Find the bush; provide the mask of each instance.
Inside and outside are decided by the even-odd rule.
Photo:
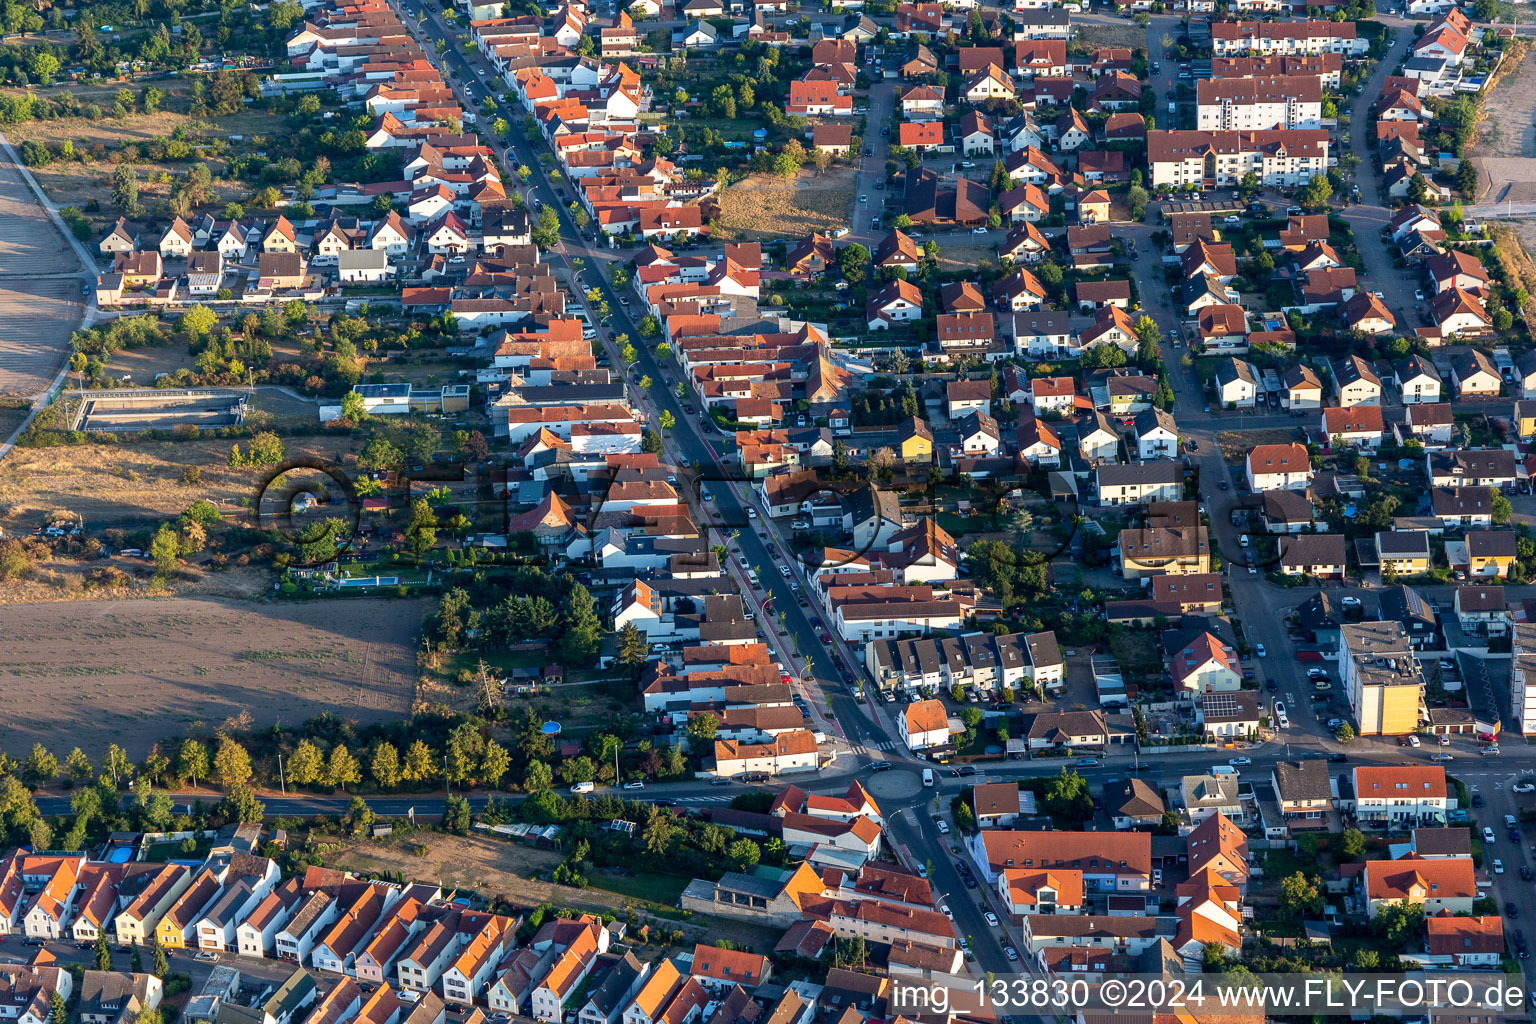
[[[52,153],[45,144],[35,140],[26,140],[20,147],[19,154],[23,164],[29,167],[39,167],[47,165],[52,159]]]

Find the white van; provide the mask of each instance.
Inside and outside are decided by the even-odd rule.
[[[922,782],[924,787],[934,787],[934,775],[932,769],[924,769],[922,775]]]
[[[594,792],[594,783],[588,781],[586,782],[579,782],[571,786],[570,792],[573,794],[582,794]]]
[[[1227,765],[1218,765],[1211,768],[1211,774],[1217,776],[1236,776],[1240,773],[1234,767]]]

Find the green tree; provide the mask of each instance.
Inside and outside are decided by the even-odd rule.
[[[626,624],[618,633],[618,659],[620,663],[630,667],[632,671],[638,672],[648,659],[649,653],[649,645],[647,635],[632,622]]]
[[[112,200],[128,217],[137,216],[140,211],[138,185],[133,167],[127,164],[119,164],[113,173]]]
[[[153,974],[162,980],[169,976],[170,970],[167,954],[156,935],[152,951]]]
[[[1351,860],[1357,860],[1364,856],[1365,848],[1365,840],[1362,832],[1355,828],[1348,828],[1342,833],[1340,850],[1342,855]]]
[[[183,314],[180,321],[181,330],[193,338],[199,338],[209,333],[217,325],[218,319],[216,312],[199,303],[194,305]]]
[[[426,498],[416,498],[406,532],[407,543],[418,562],[435,543],[438,523],[435,513]]]
[[[1322,893],[1316,879],[1309,877],[1299,870],[1282,879],[1281,904],[1280,908],[1282,915],[1293,921],[1321,913],[1323,901]]]
[[[663,409],[660,414],[658,421],[659,425],[664,432],[670,431],[675,427],[676,423],[675,417],[670,410]]]
[[[1509,522],[1513,511],[1511,503],[1507,497],[1500,492],[1494,491],[1491,506],[1491,513],[1492,521],[1497,524],[1504,524]]]
[[[414,782],[428,781],[436,776],[438,769],[436,758],[432,750],[424,740],[416,739],[407,749],[401,776],[407,781]]]
[[[1333,188],[1325,175],[1314,175],[1311,181],[1303,190],[1301,199],[1303,205],[1313,209],[1321,209],[1326,207],[1333,193]]]
[[[112,967],[112,954],[107,942],[105,930],[99,928],[94,950],[95,970],[103,972],[110,971]]]
[[[593,599],[584,586],[575,583],[561,602],[559,618],[563,631],[556,646],[564,664],[586,667],[595,662],[603,641],[603,626],[595,611]]]
[[[1456,187],[1466,198],[1475,199],[1478,192],[1480,181],[1476,165],[1470,160],[1465,159],[1460,162],[1456,174]],[[1486,0],[1486,2],[1494,2],[1494,0]]]
[[[342,418],[352,423],[361,423],[368,418],[365,401],[362,395],[355,391],[348,391],[341,396],[341,410]]]
[[[66,758],[64,764],[64,774],[70,779],[77,783],[92,778],[96,772],[89,758],[80,747],[75,747]]]
[[[1085,820],[1092,814],[1092,804],[1087,780],[1072,769],[1063,767],[1056,776],[1052,777],[1046,788],[1046,806],[1048,813]]]
[[[869,250],[861,244],[855,242],[845,246],[838,252],[837,259],[839,269],[845,279],[854,285],[860,284],[864,281],[871,258]]]
[[[176,762],[177,776],[182,779],[190,778],[195,787],[199,778],[206,778],[210,773],[210,759],[206,746],[196,739],[188,738],[181,743]]]
[[[666,809],[653,806],[647,822],[642,832],[642,848],[649,855],[658,860],[664,860],[670,853],[677,835],[678,830],[670,813]]]
[[[41,785],[52,781],[58,777],[60,770],[59,762],[56,756],[51,753],[39,742],[34,744],[23,764],[23,779],[31,785]]]
[[[401,776],[398,751],[394,744],[387,742],[380,742],[374,749],[370,763],[370,773],[375,783],[381,790],[393,790],[399,783]]]
[[[686,730],[691,746],[697,751],[702,751],[714,740],[719,728],[719,720],[713,713],[705,712],[690,716]]]
[[[548,764],[538,760],[534,760],[529,762],[525,771],[523,782],[524,792],[533,793],[552,789],[554,782],[553,774]]]
[[[227,789],[245,785],[252,777],[252,768],[249,754],[241,744],[225,735],[220,741],[214,760],[215,775]]]
[[[511,754],[492,738],[486,742],[479,769],[479,777],[482,783],[493,788],[498,788],[511,767]]]
[[[330,784],[345,791],[347,785],[360,783],[361,779],[361,769],[358,761],[345,744],[338,743],[332,748],[327,762],[326,775]]]
[[[287,759],[284,766],[287,782],[300,786],[313,785],[322,778],[324,771],[324,759],[320,749],[308,737],[300,740],[291,756]]]
[[[48,1024],[68,1024],[68,1014],[65,999],[56,988],[49,998]]]
[[[472,815],[468,800],[461,796],[451,795],[446,798],[445,809],[442,822],[444,831],[459,835],[468,835],[472,822]]]
[[[177,530],[168,523],[162,523],[151,540],[149,554],[158,574],[168,575],[176,570],[181,550],[181,538]]]
[[[761,856],[761,850],[756,842],[748,838],[741,838],[732,843],[729,847],[726,854],[727,860],[730,870],[738,872],[748,872],[758,864]]]

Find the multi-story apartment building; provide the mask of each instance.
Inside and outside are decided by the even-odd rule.
[[[1232,130],[1253,131],[1272,129],[1322,129],[1322,78],[1313,74],[1269,77],[1208,79],[1197,82],[1197,128],[1202,131]]]
[[[1536,623],[1514,623],[1513,628],[1512,665],[1511,679],[1512,705],[1519,719],[1521,733],[1526,736],[1536,735]]]
[[[1401,624],[1395,621],[1350,623],[1341,626],[1339,673],[1341,685],[1348,696],[1358,735],[1406,735],[1417,730],[1423,706],[1424,681],[1416,655]]]
[[[1327,173],[1329,157],[1329,140],[1327,131],[1311,129],[1275,129],[1258,131],[1149,131],[1146,146],[1154,187],[1227,187],[1239,183],[1247,173],[1255,173],[1263,184],[1270,187],[1293,187],[1307,184],[1314,176]]]
[[[1260,22],[1256,21],[1216,22],[1211,25],[1213,54],[1217,57],[1238,56],[1247,54],[1288,56],[1333,53],[1360,55],[1369,51],[1369,40],[1359,36],[1355,23],[1320,20],[1304,20],[1289,22]]]

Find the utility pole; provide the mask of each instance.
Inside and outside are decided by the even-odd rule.
[[[280,785],[282,793],[286,796],[286,787],[281,752],[277,756],[280,779]]]

